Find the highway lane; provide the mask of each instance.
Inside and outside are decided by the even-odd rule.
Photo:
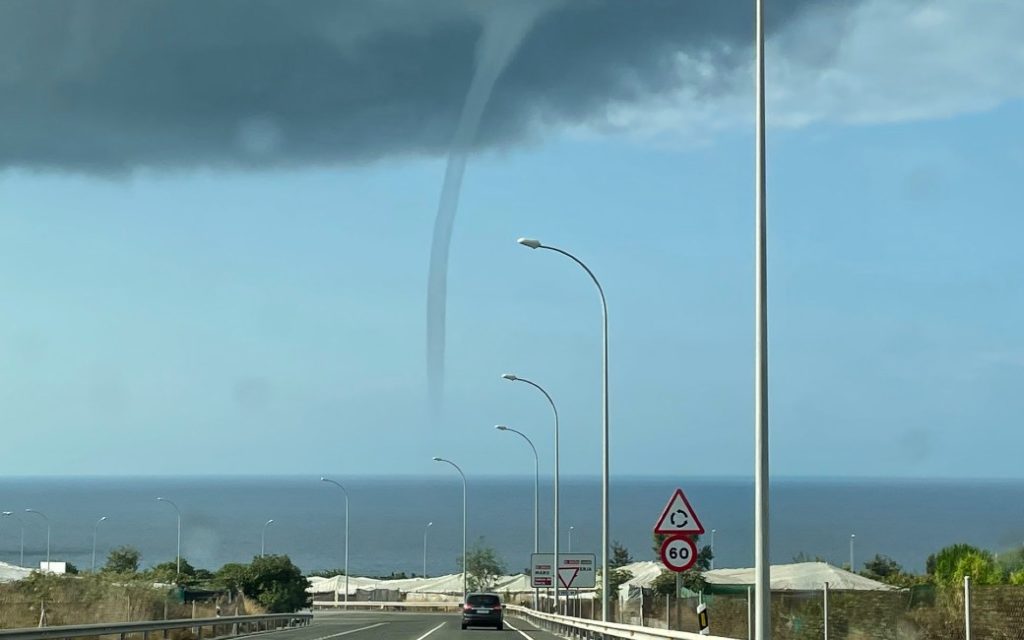
[[[490,640],[562,640],[549,632],[539,629],[522,619],[506,615],[504,631],[480,628],[461,630],[461,618],[458,614],[438,613],[372,612],[316,612],[310,625],[293,629],[256,634],[260,640]]]

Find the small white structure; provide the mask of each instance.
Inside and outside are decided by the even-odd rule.
[[[62,575],[67,573],[67,562],[52,562],[40,561],[40,572],[56,574]]]

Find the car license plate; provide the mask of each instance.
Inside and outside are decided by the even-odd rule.
[[[490,613],[490,609],[477,609],[477,613],[482,614],[488,614]]]

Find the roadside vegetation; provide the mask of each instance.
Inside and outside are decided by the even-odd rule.
[[[16,628],[122,621],[139,621],[199,617],[291,612],[308,606],[307,580],[286,555],[273,555],[254,558],[250,564],[230,563],[213,572],[195,568],[183,557],[179,574],[174,559],[142,570],[140,553],[132,547],[120,547],[111,551],[104,566],[94,573],[46,574],[35,572],[24,580],[0,585],[0,628]]]

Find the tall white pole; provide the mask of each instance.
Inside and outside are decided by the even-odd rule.
[[[572,553],[572,535],[574,530],[574,526],[570,526],[569,528],[568,537],[568,550],[567,548],[568,553]]]
[[[829,618],[828,610],[829,596],[829,583],[825,581],[823,589],[823,640],[828,640],[829,636],[828,620]]]
[[[711,552],[712,556],[710,562],[710,569],[714,571],[715,553],[715,539],[716,529],[712,529],[711,532],[711,544],[710,542]]]
[[[504,380],[523,382],[533,387],[542,393],[548,402],[552,410],[554,418],[554,468],[553,491],[553,555],[552,586],[554,598],[554,610],[557,611],[559,605],[558,570],[557,572],[560,544],[559,533],[560,513],[560,455],[559,414],[552,397],[542,386],[531,380],[519,377],[510,373],[501,375]]]
[[[32,509],[26,509],[26,513],[33,513],[42,517],[43,517],[46,522],[47,541],[46,544],[46,563],[47,571],[50,571],[50,538],[51,530],[49,518],[42,512]]]
[[[267,528],[273,523],[275,522],[272,518],[264,524],[262,529],[261,544],[261,551],[260,556],[263,557],[265,556],[265,541]]]
[[[463,486],[463,496],[462,505],[463,513],[462,544],[463,548],[462,557],[463,591],[463,596],[462,603],[465,604],[468,591],[467,543],[467,483],[465,475],[459,466],[449,460],[434,456],[433,461],[446,463],[454,467],[461,477]]]
[[[433,522],[428,522],[424,529],[423,542],[423,566],[422,577],[427,578],[427,540],[429,529],[432,526]]]
[[[523,438],[529,445],[533,454],[535,471],[534,493],[533,497],[534,505],[534,545],[533,554],[539,553],[539,457],[535,446],[531,439],[523,433],[515,429],[502,425],[496,425],[496,430],[511,432],[516,434]],[[534,607],[537,607],[539,603],[539,596],[535,588],[534,601]]]
[[[765,81],[763,0],[755,0],[755,54],[756,62],[755,85],[756,92],[755,153],[755,392],[755,569],[756,605],[755,640],[771,640],[770,552],[769,547],[769,439],[768,406],[767,264],[765,146]]]
[[[854,552],[855,534],[850,534],[850,571],[856,573],[855,565],[854,560]]]
[[[177,534],[176,557],[176,576],[180,576],[181,546],[181,513],[179,508],[174,502],[162,497],[157,497],[156,501],[164,502],[172,506],[176,512],[177,516]]]
[[[964,576],[964,608],[965,630],[965,640],[971,640],[971,597],[970,576]]]
[[[336,481],[322,476],[320,481],[332,484],[342,490],[345,500],[344,556],[345,588],[345,593],[344,602],[348,603],[349,597],[349,495],[346,488]]]
[[[94,526],[93,544],[92,553],[92,572],[95,573],[96,567],[97,539],[98,529],[99,524],[104,521],[107,520],[107,516],[103,516],[97,520]]]
[[[573,261],[585,271],[594,283],[600,296],[602,315],[602,446],[602,498],[601,521],[601,537],[602,575],[601,582],[602,622],[608,622],[610,597],[609,590],[609,413],[609,355],[608,312],[606,298],[601,284],[589,267],[574,255],[562,249],[546,245],[534,239],[520,238],[517,243],[532,249],[544,249],[560,253]],[[558,565],[556,561],[556,583]]]

